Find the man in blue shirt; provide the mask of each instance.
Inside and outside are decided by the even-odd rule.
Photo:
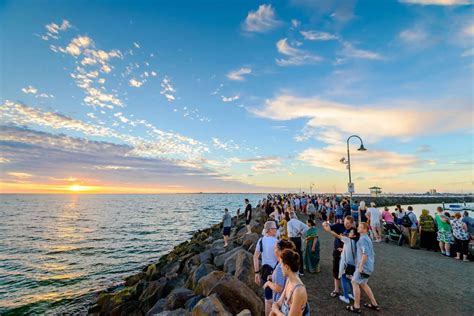
[[[408,210],[407,216],[408,216],[412,224],[408,229],[409,242],[410,248],[415,249],[419,249],[416,245],[417,241],[418,223],[416,215],[413,212],[413,208],[412,206],[408,206],[407,210]]]
[[[368,235],[368,224],[362,221],[358,226],[358,232],[360,236],[359,240],[356,245],[357,250],[356,261],[356,269],[353,276],[352,281],[354,296],[354,304],[346,306],[346,310],[360,314],[361,313],[360,304],[360,296],[361,298],[360,288],[362,288],[372,303],[364,304],[364,307],[379,311],[380,309],[376,301],[372,291],[368,284],[368,280],[374,269],[374,256],[375,256],[372,242]]]

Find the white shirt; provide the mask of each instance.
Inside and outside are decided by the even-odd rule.
[[[297,219],[290,219],[287,224],[287,230],[289,239],[290,238],[298,237],[302,237],[304,234],[309,228],[306,224]]]
[[[370,207],[367,212],[370,213],[370,222],[373,223],[380,221],[381,217],[381,214],[379,209],[374,207]]]
[[[262,262],[262,266],[266,264],[270,265],[272,268],[275,267],[278,261],[277,257],[275,256],[274,249],[275,245],[278,241],[277,237],[271,236],[265,236],[261,238],[261,242],[260,239],[259,239],[256,245],[256,250],[254,251],[259,251],[261,254]],[[261,244],[263,248],[263,252],[260,246]]]

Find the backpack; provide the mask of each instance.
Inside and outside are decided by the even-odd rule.
[[[407,213],[403,216],[403,217],[401,222],[402,226],[409,228],[413,225],[413,224],[410,218],[409,219],[409,215],[411,212]]]

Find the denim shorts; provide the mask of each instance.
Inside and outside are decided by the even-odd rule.
[[[369,279],[368,277],[366,278],[362,276],[358,270],[356,270],[352,278],[352,281],[358,284],[367,284]]]

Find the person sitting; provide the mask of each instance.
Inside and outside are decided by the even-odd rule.
[[[383,212],[382,213],[382,219],[387,223],[394,223],[394,217],[392,213],[390,212],[388,207],[385,207]]]
[[[301,315],[305,316],[310,314],[306,288],[299,277],[300,257],[298,253],[288,249],[283,251],[281,258],[282,270],[283,274],[287,279],[283,292],[279,300],[275,303],[273,303],[270,315],[273,316]]]

